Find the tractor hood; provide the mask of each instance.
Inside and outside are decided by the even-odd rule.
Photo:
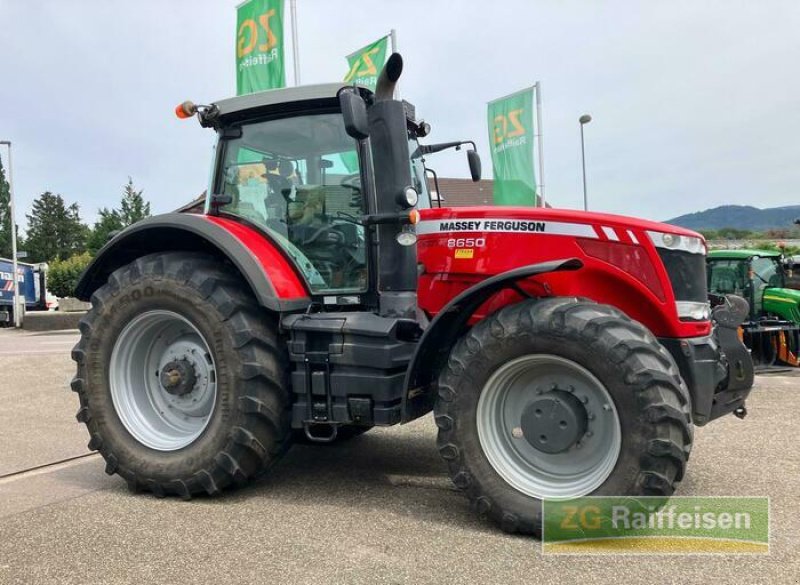
[[[764,311],[794,322],[800,325],[800,291],[798,290],[783,288],[766,288],[764,291],[763,301]]]
[[[709,323],[701,313],[707,306],[705,243],[701,235],[686,229],[666,224],[616,215],[559,209],[523,207],[466,207],[421,210],[416,229],[418,240],[417,250],[422,272],[419,287],[420,306],[434,315],[438,311],[441,298],[450,298],[453,292],[437,293],[439,287],[450,286],[458,288],[463,283],[475,282],[507,271],[551,261],[579,258],[583,265],[578,276],[554,274],[537,279],[547,283],[546,290],[533,293],[563,296],[589,296],[598,302],[620,306],[633,318],[645,323],[659,335],[666,337],[690,337],[708,334]]]

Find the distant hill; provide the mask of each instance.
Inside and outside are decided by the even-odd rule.
[[[699,212],[683,215],[664,222],[692,229],[709,229],[732,228],[759,231],[770,229],[781,228],[788,229],[794,227],[793,222],[796,218],[800,218],[800,205],[761,209],[750,206],[726,205]]]

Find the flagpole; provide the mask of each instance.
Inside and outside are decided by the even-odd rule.
[[[11,222],[12,265],[13,279],[13,316],[15,328],[21,328],[20,294],[18,276],[18,258],[15,207],[12,152],[12,145],[11,141],[0,141],[0,145],[5,145],[8,149],[8,166],[9,202],[9,211]]]
[[[539,173],[540,188],[539,195],[540,206],[545,208],[544,170],[543,147],[542,116],[541,83],[537,81],[534,86],[536,91],[536,105],[537,127]]]
[[[290,0],[291,26],[292,30],[293,48],[294,83],[296,87],[300,85],[299,56],[297,25],[296,0]]]

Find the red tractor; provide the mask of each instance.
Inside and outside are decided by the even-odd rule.
[[[101,452],[109,474],[119,473],[133,489],[189,498],[243,484],[269,469],[295,441],[328,442],[343,440],[379,426],[407,423],[433,410],[438,431],[438,447],[455,485],[465,492],[476,510],[512,532],[539,533],[542,499],[600,495],[671,495],[683,476],[692,444],[693,427],[729,413],[744,415],[744,402],[753,383],[752,361],[735,333],[748,307],[739,297],[727,296],[710,312],[705,277],[705,243],[699,234],[673,226],[611,215],[552,209],[499,207],[431,208],[423,156],[460,143],[419,145],[431,126],[416,119],[412,105],[392,98],[403,60],[392,55],[375,90],[331,84],[266,91],[197,107],[187,101],[178,110],[183,117],[193,115],[219,135],[205,213],[172,213],[141,221],[112,238],[83,276],[76,292],[93,307],[81,323],[82,338],[72,353],[78,370],[72,386],[81,399],[77,418],[89,428],[89,448]],[[474,150],[468,152],[473,179],[480,176],[480,162]]]

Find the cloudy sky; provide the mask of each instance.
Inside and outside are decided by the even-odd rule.
[[[586,129],[590,208],[658,219],[729,203],[763,207],[800,204],[800,1],[639,2],[508,0],[297,0],[302,83],[336,81],[347,72],[344,56],[395,27],[406,67],[400,91],[434,127],[429,141],[475,138],[484,161],[484,176],[492,176],[487,147],[486,101],[540,81],[543,88],[546,195],[554,207],[582,206],[578,116],[588,112],[595,118]],[[186,98],[202,103],[234,94],[235,0],[127,0],[0,0],[0,140],[13,140],[19,219],[39,193],[50,189],[79,204],[86,220],[93,221],[98,207],[116,204],[129,174],[160,213],[175,208],[205,189],[213,134],[191,121],[177,121],[172,108]],[[442,176],[468,176],[464,154],[452,152],[428,159]]]

